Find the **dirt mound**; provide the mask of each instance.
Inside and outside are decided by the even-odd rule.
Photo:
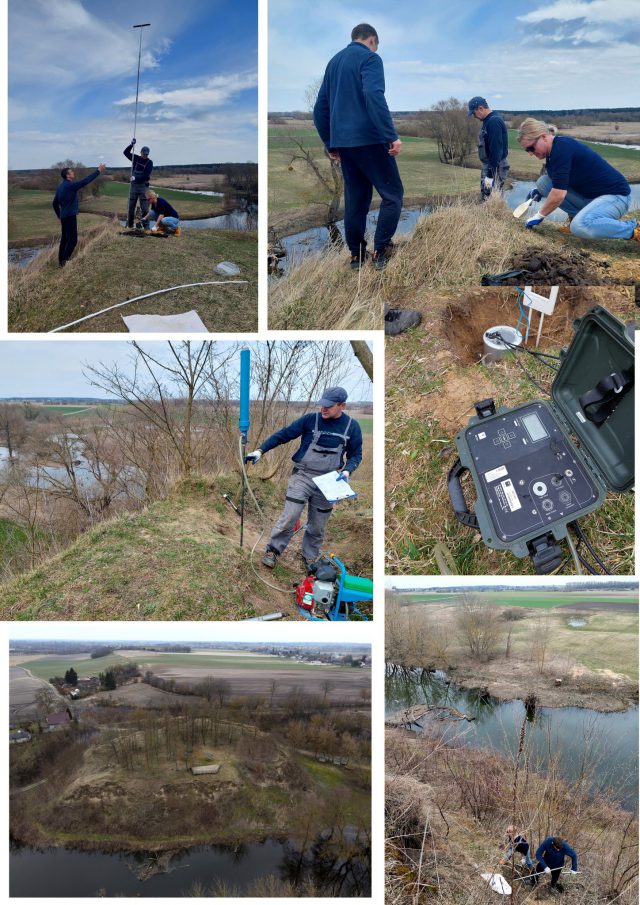
[[[456,302],[451,302],[444,310],[441,317],[442,335],[448,338],[451,350],[462,364],[476,364],[483,354],[483,334],[487,329],[503,324],[515,326],[519,318],[518,295],[512,289],[485,287],[463,292]],[[616,315],[625,316],[631,303],[630,290],[625,288],[603,287],[575,287],[561,286],[554,314],[544,320],[539,349],[561,347],[570,343],[574,335],[573,320],[582,316],[594,305],[602,305]],[[534,314],[534,327],[528,345],[534,347],[538,320]],[[533,285],[533,290],[547,295],[550,287]]]
[[[553,252],[548,249],[533,247],[513,257],[508,269],[528,271],[527,282],[531,281],[549,285],[567,284],[572,285],[601,285],[604,281],[597,273],[593,266],[593,262],[587,252]],[[522,284],[522,278],[512,278],[506,281],[504,285],[518,285]]]

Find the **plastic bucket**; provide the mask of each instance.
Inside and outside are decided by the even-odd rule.
[[[520,346],[522,342],[523,338],[521,333],[513,327],[504,325],[499,325],[490,328],[483,334],[483,363],[490,363],[498,361],[504,357],[510,350],[508,346],[504,344],[503,340],[515,346]]]

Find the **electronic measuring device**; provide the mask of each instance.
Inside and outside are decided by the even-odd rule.
[[[448,473],[449,496],[458,521],[469,527],[479,529],[486,546],[510,551],[520,558],[530,554],[538,573],[548,573],[559,565],[563,557],[558,542],[566,538],[569,524],[602,506],[608,489],[620,492],[631,488],[634,481],[634,332],[599,305],[573,324],[576,333],[570,346],[562,353],[561,364],[552,386],[550,402],[537,400],[511,409],[496,409],[492,399],[476,402],[476,415],[455,438],[459,457]],[[466,503],[461,478],[468,470],[476,489],[475,511],[470,511]]]

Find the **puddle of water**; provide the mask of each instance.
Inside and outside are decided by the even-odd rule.
[[[44,249],[44,247],[20,247],[18,248],[10,248],[8,251],[8,263],[21,267],[25,267],[41,253]]]
[[[588,625],[587,620],[579,617],[572,617],[567,620],[567,625],[571,627],[579,628]]]

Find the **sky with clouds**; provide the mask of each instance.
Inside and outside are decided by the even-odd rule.
[[[120,0],[9,0],[9,167],[13,169],[48,167],[69,157],[90,166],[101,162],[118,167],[127,163],[121,152],[132,138],[140,30],[131,26],[148,21],[152,27],[143,29],[137,135],[139,145],[148,144],[155,165],[171,164],[257,161],[257,0],[159,0],[146,4],[134,4]]]
[[[369,0],[366,4],[335,0],[309,6],[296,0],[269,0],[269,111],[305,110],[305,88],[321,76],[330,57],[349,43],[352,26],[366,21],[378,30],[386,80],[386,97],[392,111],[427,109],[435,102],[453,96],[466,100],[477,93],[486,97],[493,108],[522,110],[638,106],[639,98],[637,75],[640,58],[640,0],[455,0],[447,3],[440,0],[397,0],[392,5],[385,0]]]
[[[25,397],[87,397],[104,398],[106,393],[93,385],[83,373],[88,364],[102,363],[109,366],[116,364],[122,372],[132,374],[132,352],[130,343],[123,341],[46,340],[40,341],[8,340],[0,343],[0,398]],[[351,398],[360,401],[370,401],[372,397],[372,385],[361,366],[349,351],[349,370],[343,383]],[[166,342],[141,342],[141,346],[160,360],[170,360],[171,354]],[[233,347],[234,343],[218,342],[216,346],[225,349]],[[246,347],[254,349],[258,342],[247,342]],[[239,353],[237,359],[239,370]]]

